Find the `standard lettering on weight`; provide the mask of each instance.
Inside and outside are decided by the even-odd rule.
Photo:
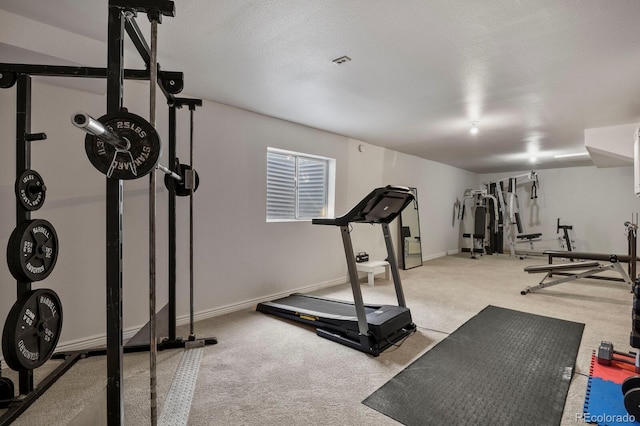
[[[39,353],[37,352],[30,352],[26,347],[23,340],[18,341],[18,347],[20,352],[25,359],[32,361],[37,361],[39,358]]]
[[[142,152],[139,156],[134,159],[136,166],[141,166],[148,159],[150,155],[151,149],[149,146],[143,146]]]
[[[116,169],[121,170],[129,170],[131,167],[131,162],[125,162],[119,161],[117,164]]]
[[[42,192],[38,193],[36,198],[32,201],[27,195],[25,190],[21,190],[20,193],[21,198],[23,202],[27,205],[33,207],[31,206],[37,205],[41,202],[42,196]]]
[[[26,269],[30,272],[36,274],[40,274],[46,271],[44,265],[38,267],[34,267],[31,263],[27,263],[26,265]]]

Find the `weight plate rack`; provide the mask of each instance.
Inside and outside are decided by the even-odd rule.
[[[47,188],[41,175],[31,168],[31,142],[45,140],[46,133],[31,133],[31,78],[29,74],[12,72],[0,72],[0,88],[8,88],[17,84],[16,129],[16,177],[14,188],[16,199],[16,227],[12,232],[7,245],[6,258],[9,270],[16,280],[17,298],[5,320],[2,331],[2,352],[7,366],[19,372],[17,386],[8,378],[0,376],[0,408],[9,408],[0,417],[0,425],[10,424],[40,395],[50,387],[61,370],[75,363],[79,357],[72,357],[34,387],[34,371],[52,357],[60,336],[62,324],[62,308],[60,297],[51,289],[32,289],[32,283],[47,278],[53,270],[57,260],[59,245],[57,233],[52,224],[44,219],[31,219],[31,212],[40,209],[45,202]]]

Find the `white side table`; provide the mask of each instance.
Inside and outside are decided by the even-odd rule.
[[[361,272],[366,272],[368,275],[368,285],[374,286],[374,275],[376,275],[385,272],[385,279],[389,281],[390,266],[389,262],[385,261],[369,261],[367,262],[356,263],[357,270]]]

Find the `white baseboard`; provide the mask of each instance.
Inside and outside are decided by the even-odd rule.
[[[459,253],[460,252],[459,249],[453,249],[455,250],[451,250],[447,251],[447,255],[455,255]]]
[[[101,334],[79,339],[61,342],[56,346],[55,353],[68,352],[91,349],[98,348],[106,348],[106,334]],[[132,327],[123,331],[123,340],[125,342],[136,334],[140,327]],[[0,361],[4,362],[4,358],[0,356]]]
[[[263,297],[228,305],[194,313],[194,321],[199,321],[238,311],[252,308],[259,303],[285,297],[293,293],[299,292],[304,293],[321,289],[348,282],[346,277],[335,279],[321,283],[299,288],[297,289],[278,293]],[[185,325],[189,323],[189,315],[183,315],[176,318],[177,325]]]
[[[252,308],[259,303],[287,296],[292,293],[299,292],[308,292],[317,290],[348,282],[346,277],[336,279],[295,289],[241,302],[194,313],[194,321],[199,321],[226,314],[246,309]],[[60,342],[57,346],[55,352],[66,352],[104,347],[106,346],[106,334],[101,334],[84,338]],[[125,342],[134,336],[144,325],[135,326],[127,328],[123,333],[123,342]],[[176,325],[185,325],[189,323],[189,314],[176,317]],[[0,360],[5,361],[1,356]]]
[[[440,252],[442,253],[438,253],[423,257],[423,261],[427,261],[435,259],[446,256],[447,254],[447,252]]]
[[[60,343],[56,346],[56,352],[66,352],[96,348],[106,347],[106,334],[102,334],[100,335],[95,335],[90,337],[67,341]],[[123,331],[123,341],[125,342],[137,333],[141,327],[136,325],[135,327],[131,327]]]

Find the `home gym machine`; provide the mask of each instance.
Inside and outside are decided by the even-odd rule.
[[[516,255],[516,245],[520,243],[527,243],[532,249],[534,241],[539,241],[542,235],[541,233],[524,233],[520,217],[518,197],[517,192],[519,182],[532,182],[531,186],[529,200],[535,200],[538,198],[537,191],[539,184],[537,173],[533,170],[528,173],[510,177],[497,181],[497,183],[501,188],[506,184],[507,199],[502,198],[506,209],[508,211],[509,225],[509,244],[511,257]]]
[[[539,183],[536,171],[532,171],[524,174],[497,180],[482,184],[481,189],[475,190],[470,189],[466,190],[461,205],[458,210],[458,219],[463,221],[466,208],[465,203],[469,200],[474,200],[474,232],[463,232],[462,237],[470,242],[467,247],[462,247],[461,252],[471,252],[471,258],[476,258],[476,253],[496,254],[504,252],[505,228],[509,231],[511,255],[515,255],[515,245],[520,240],[531,243],[532,240],[540,238],[541,234],[523,234],[518,211],[517,186],[524,181],[532,181],[530,199],[537,199],[537,191]]]
[[[348,269],[349,279],[354,298],[354,303],[295,293],[285,298],[258,304],[257,311],[316,326],[317,335],[372,355],[377,356],[384,350],[413,333],[416,328],[412,321],[410,310],[406,306],[405,300],[390,232],[389,225],[414,198],[409,188],[390,185],[375,189],[346,214],[334,219],[313,219],[311,224],[339,226],[341,232]],[[395,288],[398,305],[364,305],[350,233],[351,223],[381,224]]]
[[[0,418],[0,425],[10,424],[81,358],[98,355],[107,355],[107,421],[109,425],[124,425],[123,352],[150,351],[150,368],[151,420],[155,424],[157,414],[155,402],[155,350],[217,343],[215,338],[195,339],[193,327],[193,193],[197,189],[199,177],[191,165],[180,164],[176,156],[176,109],[187,105],[191,114],[190,157],[193,158],[193,111],[203,104],[201,100],[174,97],[183,89],[183,73],[161,70],[157,60],[157,25],[163,16],[174,16],[174,2],[165,0],[109,0],[108,17],[107,68],[14,64],[0,64],[0,88],[9,88],[17,84],[16,136],[17,148],[16,172],[18,176],[16,187],[18,225],[30,219],[29,214],[44,202],[46,188],[40,176],[30,169],[30,142],[47,138],[44,133],[31,133],[31,76],[107,78],[107,115],[96,120],[85,114],[74,115],[72,119],[75,126],[88,125],[84,148],[92,164],[107,176],[106,183],[106,273],[107,348],[53,354],[57,338],[38,362],[19,368],[19,397],[6,399],[7,390],[14,391],[2,380],[2,398],[9,408]],[[150,173],[149,210],[149,240],[150,248],[149,271],[149,307],[150,319],[145,343],[123,346],[122,296],[123,280],[122,224],[123,220],[123,180],[138,178]],[[165,172],[165,184],[169,191],[169,245],[168,249],[169,283],[168,305],[164,311],[168,316],[167,338],[157,343],[155,299],[155,169]],[[188,340],[176,337],[176,196],[190,196],[190,332]],[[169,105],[169,166],[162,166],[156,163],[161,151],[160,140],[152,124],[122,109],[124,79],[150,81],[150,121],[155,122],[155,94],[157,82]],[[146,65],[146,70],[124,69],[124,46],[125,30]],[[35,387],[31,370],[50,358],[64,361]],[[151,48],[146,42],[135,20],[136,13],[145,13],[151,21]],[[21,277],[18,281],[18,299],[32,291],[31,283]],[[13,314],[4,324],[12,337],[20,325]],[[52,339],[49,334],[37,333],[35,344],[42,344]],[[117,130],[116,123],[125,123],[144,132]],[[48,293],[50,302],[45,302],[61,313],[61,304]],[[59,334],[61,321],[49,321],[53,331]],[[44,267],[49,273],[55,263],[45,258]],[[12,267],[19,273],[20,263],[10,261]],[[46,244],[41,243],[43,252],[51,252]],[[20,355],[11,346],[6,352]]]
[[[499,204],[495,196],[488,193],[487,188],[477,190],[470,189],[466,190],[459,211],[459,219],[464,229],[465,219],[466,205],[469,200],[473,201],[472,214],[474,221],[473,232],[462,232],[462,238],[470,242],[469,247],[462,247],[461,252],[469,252],[472,259],[476,259],[476,253],[484,254],[482,253],[493,254],[492,244],[485,245],[486,234],[488,229],[490,235],[497,234],[500,228],[500,220],[501,220]],[[489,214],[489,225],[487,225],[487,214]],[[489,237],[489,241],[493,241],[492,237]]]
[[[540,183],[537,172],[531,170],[530,172],[493,181],[485,185],[497,201],[499,213],[499,220],[496,232],[492,233],[492,238],[489,245],[492,252],[503,253],[504,229],[508,230],[509,249],[511,257],[519,255],[522,259],[527,255],[541,255],[543,251],[535,251],[533,242],[550,241],[542,239],[542,233],[525,233],[521,218],[517,193],[519,185],[528,184],[529,198],[531,200],[537,200]],[[575,250],[575,239],[573,235],[573,227],[569,225],[561,225],[559,217],[557,223],[557,233],[558,237],[554,240],[558,242],[560,249],[570,251]],[[517,246],[527,244],[529,250],[518,250]],[[532,205],[532,214],[537,205],[534,201]]]

